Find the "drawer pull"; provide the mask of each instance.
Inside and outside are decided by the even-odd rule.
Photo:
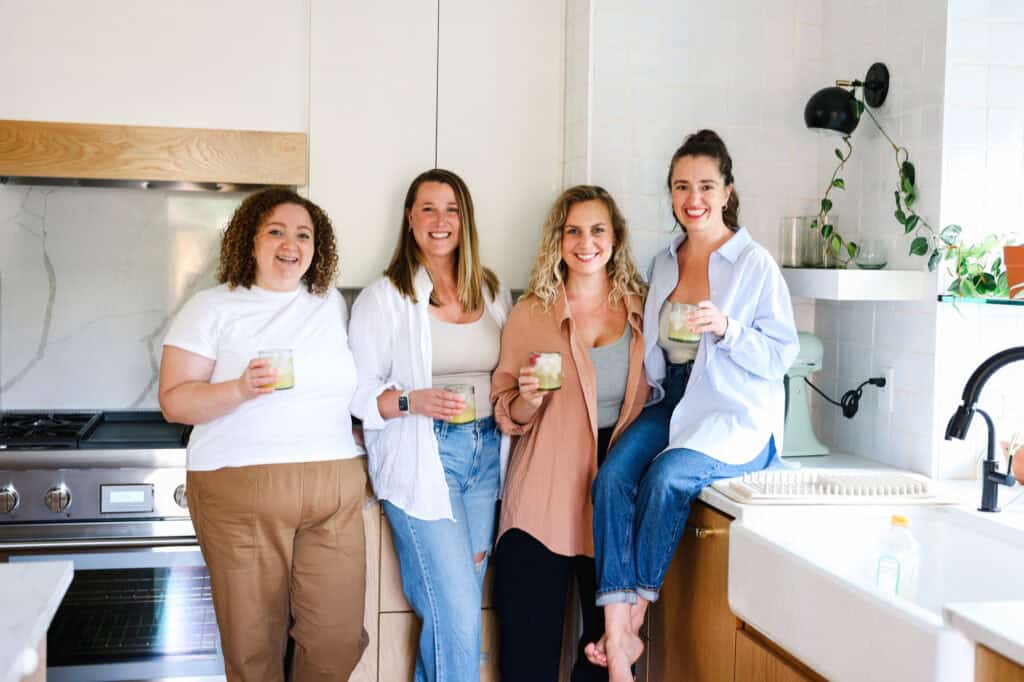
[[[727,529],[696,527],[692,527],[696,538],[701,540],[710,538],[715,536],[727,534]]]

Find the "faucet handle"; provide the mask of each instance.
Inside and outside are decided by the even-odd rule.
[[[987,477],[992,482],[1009,487],[1016,485],[1016,479],[1013,473],[1012,464],[1013,460],[1013,456],[1010,456],[1008,462],[1006,472],[999,472],[998,470],[994,470],[989,473]]]

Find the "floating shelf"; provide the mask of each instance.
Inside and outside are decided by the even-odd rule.
[[[972,304],[993,305],[1016,306],[1024,306],[1024,299],[992,298],[975,298],[961,297],[949,294],[940,294],[937,301],[942,302],[958,304]]]
[[[935,294],[931,273],[925,271],[905,270],[821,269],[809,268],[782,268],[783,275],[792,296],[796,297],[843,301],[893,301],[928,300]]]

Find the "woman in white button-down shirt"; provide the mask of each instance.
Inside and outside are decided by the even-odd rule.
[[[605,607],[606,639],[586,649],[591,661],[609,666],[610,682],[631,681],[630,667],[644,648],[638,636],[649,602],[656,600],[685,524],[692,500],[712,481],[767,467],[781,449],[784,408],[783,376],[799,350],[788,290],[773,257],[738,224],[738,202],[728,150],[716,132],[704,130],[690,136],[671,158],[668,181],[674,215],[683,233],[654,259],[644,318],[645,368],[654,399],[608,454],[593,486],[595,545],[599,580],[597,604]],[[700,340],[689,342],[672,340],[667,333],[671,303],[696,304],[685,321]]]
[[[352,410],[363,422],[371,480],[390,523],[400,564],[404,594],[422,621],[415,680],[478,680],[480,663],[482,578],[492,543],[502,457],[508,442],[496,429],[489,400],[491,374],[498,362],[501,330],[511,306],[511,298],[492,272],[480,266],[473,205],[466,183],[449,170],[434,169],[417,176],[407,193],[398,245],[384,276],[362,291],[351,310],[350,341],[360,376]],[[454,383],[474,385],[476,420],[452,423],[466,406],[459,394],[443,388]]]

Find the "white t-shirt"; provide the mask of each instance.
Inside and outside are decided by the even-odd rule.
[[[215,361],[210,384],[237,379],[260,350],[288,348],[293,350],[294,389],[276,391],[245,402],[229,413],[193,429],[188,446],[187,469],[206,470],[262,464],[306,462],[349,458],[364,454],[352,437],[350,405],[357,382],[356,368],[347,340],[345,303],[334,288],[322,297],[309,293],[303,284],[294,292],[271,292],[255,286],[249,289],[221,285],[195,294],[179,312],[163,342]]]

